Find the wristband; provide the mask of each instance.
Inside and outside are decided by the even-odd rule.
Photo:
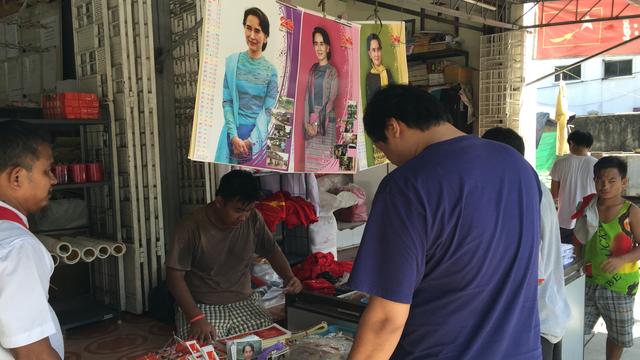
[[[206,317],[205,316],[203,313],[200,313],[200,314],[196,316],[189,320],[189,322],[190,324],[200,320]]]

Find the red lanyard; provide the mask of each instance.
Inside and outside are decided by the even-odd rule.
[[[27,225],[24,221],[18,214],[11,210],[5,207],[1,206],[0,207],[0,220],[4,220],[13,222],[18,224],[22,226],[26,229],[28,229]]]

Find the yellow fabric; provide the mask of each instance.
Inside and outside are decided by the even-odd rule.
[[[374,74],[378,74],[380,77],[381,87],[384,87],[388,85],[388,78],[386,70],[386,68],[381,63],[381,65],[377,67],[374,65],[372,65],[371,73]]]
[[[556,105],[556,110],[555,119],[557,123],[557,130],[556,153],[559,156],[565,155],[569,153],[569,147],[567,141],[567,123],[568,105],[566,95],[566,87],[564,82],[561,79],[558,93]]]

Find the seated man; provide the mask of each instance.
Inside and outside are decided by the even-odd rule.
[[[252,292],[250,281],[250,265],[255,254],[265,257],[271,264],[276,273],[283,279],[287,292],[298,293],[302,288],[301,283],[293,274],[286,258],[274,240],[272,234],[267,228],[262,217],[254,207],[259,195],[258,183],[248,171],[234,170],[222,177],[214,201],[185,217],[176,227],[166,261],[168,286],[179,307],[175,318],[180,339],[195,338],[207,342],[215,339],[268,326],[272,323],[272,319],[262,306],[258,295]]]

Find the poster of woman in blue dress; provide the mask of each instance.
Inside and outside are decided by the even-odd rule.
[[[270,23],[266,15],[257,6],[245,10],[243,22],[246,42],[248,50],[230,55],[226,58],[223,91],[224,128],[221,133],[216,154],[216,161],[237,164],[249,163],[262,148],[266,140],[272,112],[278,97],[278,74],[275,66],[264,57],[263,52],[267,49],[270,30]]]
[[[295,26],[301,22],[302,10],[275,2],[236,0],[232,1],[207,1],[203,35],[197,97],[190,158],[194,160],[246,166],[261,169],[288,171],[290,167],[289,156],[292,150],[292,127],[298,66],[300,29]]]

